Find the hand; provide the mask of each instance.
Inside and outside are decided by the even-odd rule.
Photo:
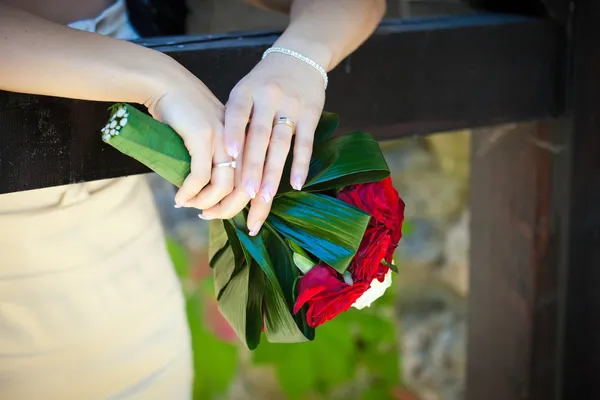
[[[182,138],[191,156],[191,171],[178,191],[175,196],[175,207],[195,207],[201,209],[212,207],[232,191],[234,182],[234,170],[230,168],[213,168],[213,164],[231,161],[231,157],[227,154],[223,145],[223,129],[224,107],[206,86],[192,74],[177,63],[175,77],[168,80],[146,104],[151,115],[158,120],[171,126]]]
[[[283,54],[270,54],[264,59],[243,79],[233,89],[226,105],[225,118],[225,141],[228,153],[238,160],[238,167],[242,166],[241,174],[238,172],[234,191],[224,199],[218,206],[204,210],[201,217],[205,219],[218,218],[222,219],[231,218],[242,210],[251,198],[251,206],[247,221],[251,235],[256,235],[267,217],[270,210],[272,200],[276,193],[280,183],[285,162],[290,149],[293,134],[296,134],[290,183],[293,188],[300,190],[306,181],[312,150],[314,133],[322,112],[325,96],[322,77],[314,68],[299,60]],[[287,117],[296,123],[295,133],[289,125],[279,124],[273,126],[274,120],[280,117]],[[246,139],[246,130],[249,121],[248,133]]]

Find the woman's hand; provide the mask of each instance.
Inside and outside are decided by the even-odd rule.
[[[171,126],[182,138],[191,156],[191,171],[178,191],[175,197],[175,207],[194,207],[200,209],[210,208],[214,206],[232,191],[234,182],[234,168],[213,168],[213,164],[231,161],[231,157],[227,154],[223,145],[223,129],[224,107],[206,86],[192,74],[178,64],[170,67],[177,70],[175,74],[168,74],[169,78],[163,83],[158,85],[156,93],[145,103],[150,113],[154,118]]]
[[[323,79],[320,73],[308,64],[287,55],[274,53],[267,56],[244,78],[233,89],[226,105],[224,134],[227,152],[242,165],[241,173],[237,173],[235,190],[217,206],[203,211],[201,217],[205,219],[219,218],[224,219],[232,217],[242,210],[251,198],[251,206],[247,221],[251,235],[256,235],[269,213],[272,200],[276,193],[280,183],[286,158],[289,152],[293,135],[296,134],[290,180],[291,186],[300,191],[307,177],[312,150],[314,133],[322,112],[325,96]],[[274,120],[284,116],[295,123],[295,132],[290,126],[283,124],[274,125]]]

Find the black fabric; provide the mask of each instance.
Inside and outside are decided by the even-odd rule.
[[[176,35],[182,35],[186,33],[186,20],[189,10],[185,0],[126,0],[129,15],[132,25],[141,37],[167,36]]]
[[[462,0],[474,9],[492,12],[507,13],[534,16],[547,16],[547,12],[545,7],[541,0]]]

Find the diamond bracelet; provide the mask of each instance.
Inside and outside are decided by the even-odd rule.
[[[324,89],[326,89],[328,84],[328,77],[326,72],[324,68],[320,65],[314,61],[307,57],[299,53],[285,48],[275,47],[271,47],[266,50],[263,54],[262,58],[264,59],[268,54],[273,53],[281,53],[295,58],[306,63],[317,70],[322,76],[324,81]]]

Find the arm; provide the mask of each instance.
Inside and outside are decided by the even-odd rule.
[[[293,0],[290,12],[290,24],[274,46],[290,48],[311,58],[329,71],[339,64],[342,60],[355,50],[374,32],[386,12],[386,0]]]
[[[0,0],[0,90],[99,101],[140,103],[146,105],[153,116],[174,128],[184,140],[192,156],[192,171],[175,197],[176,203],[183,204],[196,195],[211,181],[200,200],[211,205],[216,203],[229,192],[233,182],[233,172],[228,168],[218,168],[211,174],[212,162],[222,162],[230,160],[222,146],[213,146],[213,142],[221,142],[223,106],[199,80],[182,66],[164,54],[132,43],[76,30],[50,22],[6,5]]]
[[[274,53],[264,58],[232,91],[226,107],[225,124],[225,142],[230,155],[241,157],[242,171],[236,178],[236,189],[217,206],[202,213],[208,218],[228,218],[236,214],[246,205],[249,197],[253,199],[248,217],[248,227],[252,234],[256,234],[270,211],[270,203],[279,186],[286,157],[290,149],[293,134],[296,133],[290,182],[295,189],[301,189],[306,180],[312,151],[314,133],[322,111],[325,98],[322,76],[314,68],[290,56]],[[287,3],[290,13],[290,24],[274,45],[298,52],[323,66],[327,71],[331,70],[368,38],[376,28],[384,15],[386,7],[386,0],[293,0],[248,0],[252,3],[285,11]],[[276,117],[287,117],[295,121],[295,133],[286,125],[272,125]],[[248,121],[251,121],[247,136],[245,132]]]

